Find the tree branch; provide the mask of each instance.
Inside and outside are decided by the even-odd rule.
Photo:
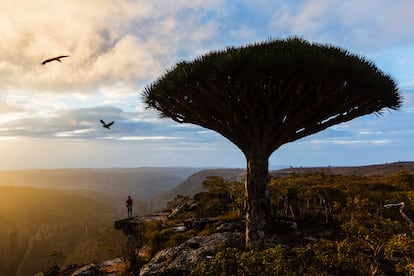
[[[384,208],[399,207],[399,211],[402,216],[410,225],[410,226],[414,227],[414,223],[413,222],[404,212],[405,203],[404,202],[400,202],[402,203],[390,204],[384,205]]]

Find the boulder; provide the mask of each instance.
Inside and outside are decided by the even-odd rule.
[[[216,233],[209,236],[196,236],[178,246],[166,249],[159,252],[147,263],[142,268],[140,272],[140,276],[159,275],[181,275],[183,276],[190,275],[193,268],[202,261],[215,255],[219,246],[239,248],[244,245],[244,238],[242,233],[222,232],[224,233]]]
[[[186,228],[194,228],[198,230],[200,230],[204,229],[207,225],[217,223],[219,219],[211,218],[204,217],[206,218],[194,218],[185,220],[183,223]]]

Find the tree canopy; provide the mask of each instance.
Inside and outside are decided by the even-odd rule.
[[[229,47],[224,50],[211,52],[197,58],[191,62],[180,62],[156,81],[145,88],[143,96],[147,106],[159,110],[161,117],[169,117],[178,122],[196,124],[218,132],[238,146],[244,152],[259,140],[264,147],[264,151],[270,154],[281,145],[320,131],[330,126],[367,114],[375,112],[380,115],[383,108],[398,109],[402,101],[394,80],[375,66],[371,61],[334,46],[311,43],[298,38],[291,38],[284,40],[271,40],[242,47]]]

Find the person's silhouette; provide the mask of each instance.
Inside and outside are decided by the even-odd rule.
[[[133,201],[131,197],[132,196],[128,196],[128,197],[126,201],[126,205],[128,214],[128,218],[132,218],[132,213]]]

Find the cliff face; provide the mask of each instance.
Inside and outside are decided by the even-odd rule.
[[[46,224],[41,224],[38,228],[30,237],[27,244],[26,249],[22,257],[17,270],[17,275],[30,275],[42,268],[47,267],[51,261],[52,257],[58,259],[63,257],[64,252],[70,252],[74,250],[77,245],[81,243],[89,237],[89,230],[95,231],[95,226],[92,224],[61,223],[52,225]]]
[[[142,267],[140,271],[135,271],[135,275],[179,275],[181,276],[190,275],[194,267],[202,261],[215,255],[220,246],[229,247],[240,248],[244,246],[244,237],[242,233],[238,232],[229,232],[228,230],[238,229],[240,225],[231,225],[219,222],[212,219],[208,222],[213,224],[219,232],[208,236],[197,236],[193,237],[179,245],[159,251],[153,258]],[[81,275],[86,276],[101,275],[116,276],[123,275],[128,264],[123,260],[119,258],[114,259],[99,263],[92,262],[84,265],[68,265],[56,268],[56,272],[60,275],[65,276],[74,276]],[[157,213],[151,216],[117,220],[114,224],[114,228],[121,231],[126,236],[133,240],[136,233],[136,227],[138,224],[150,221],[163,220],[167,219],[168,213]],[[181,227],[177,227],[176,231],[180,231]],[[45,275],[40,273],[37,276]],[[206,217],[203,222],[208,219]]]
[[[1,238],[5,242],[0,247],[0,254],[3,265],[1,266],[0,275],[31,275],[48,267],[55,262],[62,262],[68,253],[74,251],[77,246],[89,238],[102,224],[96,224],[91,221],[91,223],[61,223],[51,224],[41,223],[35,228],[31,229],[27,225],[21,224],[8,225],[6,230],[5,226],[0,232]]]
[[[109,222],[114,213],[106,206],[88,198],[69,192],[23,187],[0,187],[0,275],[31,275],[48,267],[54,263],[62,263],[66,256],[72,252],[77,246],[89,238],[99,229]]]
[[[244,235],[240,232],[244,225],[243,221],[229,222],[218,221],[216,218],[195,218],[185,220],[183,224],[176,225],[173,229],[177,232],[183,232],[195,228],[203,228],[209,225],[218,232],[208,236],[195,236],[180,244],[160,251],[138,271],[134,273],[145,276],[152,275],[190,275],[193,268],[203,260],[213,257],[216,253],[219,247],[227,247],[240,248],[244,247]],[[135,232],[137,225],[150,221],[166,221],[171,213],[165,212],[160,212],[149,216],[118,220],[114,224],[115,229],[122,231],[124,235],[128,237],[131,243],[140,245],[140,233]],[[132,242],[135,238],[136,242]]]
[[[7,220],[9,221],[1,221],[0,224],[0,275],[16,275],[17,270],[21,263],[21,257],[25,255],[30,238],[34,234],[35,230],[30,228],[29,226],[24,223],[17,221]]]

